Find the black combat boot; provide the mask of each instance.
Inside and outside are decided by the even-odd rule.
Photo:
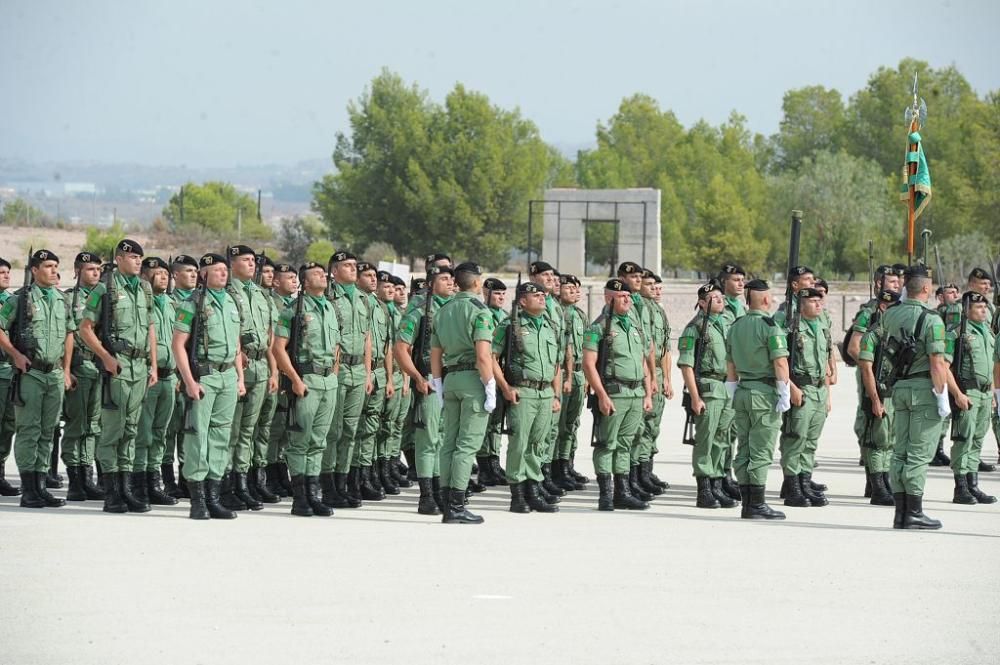
[[[314,511],[308,498],[305,476],[296,475],[291,477],[293,493],[293,499],[291,509],[291,514],[304,517],[313,517]]]
[[[649,479],[657,486],[663,490],[666,490],[670,488],[669,483],[661,479],[654,473],[653,468],[654,463],[652,458],[644,463],[646,467]]]
[[[904,528],[904,518],[906,510],[906,495],[901,492],[894,492],[892,496],[894,501],[895,509],[893,524],[893,529],[900,529]]]
[[[813,492],[823,493],[828,490],[828,486],[825,484],[813,481],[811,472],[805,472],[801,475],[803,475],[808,483]]]
[[[5,479],[4,464],[0,461],[0,496],[20,496],[22,491],[20,487],[14,487]]]
[[[150,504],[149,498],[147,494],[147,488],[146,484],[145,473],[141,471],[133,471],[128,473],[126,480],[132,495],[134,499],[143,504]]]
[[[996,471],[996,465],[987,463],[984,461],[980,461],[978,467],[978,472],[992,472]]]
[[[347,476],[346,496],[353,503],[357,503],[359,508],[362,504],[362,484],[361,471],[360,467],[355,467],[351,466]]]
[[[405,462],[401,458],[402,451],[400,451],[392,459],[392,465],[394,473],[406,476],[409,470],[409,468]]]
[[[122,496],[120,482],[121,476],[116,473],[105,473],[101,475],[103,487],[105,492],[103,511],[110,513],[124,513],[128,512],[128,507],[124,501]]]
[[[36,489],[37,493],[45,503],[45,507],[61,507],[65,505],[65,500],[54,496],[49,492],[46,483],[46,472],[36,472],[35,476],[36,480]]]
[[[954,482],[955,484],[953,498],[953,503],[957,504],[974,505],[978,503],[975,497],[969,492],[968,481],[964,474],[959,473],[954,475]]]
[[[891,493],[893,492],[892,484],[891,484],[889,472],[881,472],[884,487]]]
[[[247,509],[247,505],[235,494],[235,471],[232,470],[225,473],[220,481],[220,502],[222,506],[229,510],[236,511],[242,511]]]
[[[939,440],[937,449],[934,456],[930,462],[930,466],[950,466],[950,459],[944,451],[943,444],[943,437]]]
[[[802,492],[797,475],[785,475],[780,496],[784,497],[784,505],[792,507],[809,507],[812,505],[810,501]]]
[[[545,502],[551,505],[555,505],[561,502],[561,499],[557,496],[546,491],[544,484],[540,482],[536,485],[538,485],[540,495]]]
[[[539,482],[531,480],[528,480],[511,485],[512,496],[516,487],[520,486],[523,496],[526,500],[527,504],[531,511],[543,513],[554,513],[559,511],[558,506],[546,502],[539,491]]]
[[[121,497],[127,507],[129,512],[143,513],[151,510],[150,505],[133,492],[133,473],[120,471],[118,473],[119,479],[118,486]]]
[[[582,488],[577,483],[568,473],[568,465],[566,460],[558,459],[554,459],[552,463],[552,480],[557,486],[568,492],[575,491]]]
[[[744,500],[741,518],[748,519],[774,519],[781,520],[785,519],[785,513],[774,510],[765,502],[765,487],[760,485],[750,485],[748,486],[741,486],[741,490],[746,490],[746,495],[748,498]]]
[[[613,478],[611,474],[602,474],[598,473],[596,477],[599,492],[598,511],[614,511],[614,489]]]
[[[28,472],[20,472],[21,486],[22,491],[19,506],[27,508],[42,508],[46,507],[46,501],[39,495],[36,483],[35,472],[30,471]]]
[[[970,472],[966,474],[969,491],[971,495],[975,498],[978,503],[985,504],[991,504],[996,502],[997,498],[994,496],[986,494],[979,489],[978,482],[978,472]]]
[[[722,508],[732,508],[737,506],[739,502],[730,497],[723,487],[723,478],[721,477],[710,479],[710,486],[712,493]]]
[[[651,471],[652,461],[639,462],[637,473],[638,475],[638,483],[641,488],[651,495],[656,496],[663,494],[664,490],[660,485],[654,482],[651,476]]]
[[[493,470],[491,465],[489,456],[476,456],[476,464],[478,468],[478,482],[482,485],[486,487],[496,486],[497,484],[493,474]]]
[[[918,529],[935,530],[941,528],[942,523],[925,515],[922,510],[922,495],[914,495],[906,494],[906,511],[903,517],[903,529]]]
[[[742,501],[743,497],[741,493],[741,486],[736,481],[732,474],[732,470],[730,468],[722,480],[722,486],[724,491],[734,500],[738,502]]]
[[[180,490],[177,484],[173,464],[161,464],[160,471],[165,493],[172,497],[177,499],[182,498]]]
[[[50,489],[59,489],[63,487],[63,478],[58,472],[59,454],[59,431],[57,426],[50,458],[50,468],[43,480],[45,488]]]
[[[257,511],[263,509],[263,504],[252,497],[249,491],[247,473],[239,473],[233,470],[234,482],[234,493],[239,500],[243,503],[252,511]]]
[[[275,504],[280,502],[280,497],[271,491],[268,485],[265,468],[259,467],[251,467],[251,475],[255,480],[255,485],[257,492],[257,497],[262,503],[271,504]]]
[[[270,463],[264,468],[266,479],[266,486],[269,492],[275,496],[277,496],[280,502],[281,494],[281,490],[280,483],[278,479],[278,467],[277,463]]]
[[[179,501],[165,492],[161,485],[161,481],[160,472],[156,471],[152,472],[145,472],[146,488],[146,494],[151,505],[176,505]]]
[[[235,519],[237,514],[223,505],[220,497],[222,484],[222,480],[217,480],[208,479],[204,482],[205,490],[205,500],[207,509],[212,519]]]
[[[653,499],[653,495],[645,491],[640,484],[638,474],[639,464],[632,464],[627,479],[630,491],[630,493],[640,501],[647,502]]]
[[[314,514],[318,516],[325,517],[332,516],[334,511],[322,503],[320,496],[319,480],[318,476],[306,476],[305,481],[306,499]]]
[[[525,495],[527,480],[523,483],[517,483],[511,484],[509,488],[511,497],[509,512],[518,513],[530,513],[531,509],[526,500]],[[483,468],[482,463],[479,468]],[[540,498],[538,499],[543,503]]]
[[[411,482],[407,477],[404,465],[396,458],[390,458],[387,462],[387,467],[394,482],[398,488],[408,488],[412,486]]]
[[[442,514],[446,511],[448,500],[448,494],[447,490],[442,488],[439,475],[431,478],[432,484],[432,490],[435,501],[438,508]]]
[[[590,482],[590,479],[575,469],[575,452],[573,452],[568,460],[568,466],[571,476],[579,483],[586,484]]]
[[[349,487],[351,478],[349,474],[333,472],[335,496],[341,499],[329,507],[338,508],[359,508],[362,504],[360,497],[353,496]]]
[[[483,517],[472,513],[467,510],[465,506],[465,493],[463,489],[446,488],[442,488],[442,494],[447,496],[447,500],[446,509],[443,514],[442,523],[449,524],[480,524],[484,522]]]
[[[551,464],[547,463],[541,465],[541,469],[543,476],[541,484],[544,489],[548,494],[560,497],[565,496],[565,491],[554,483],[551,476]]]
[[[500,459],[498,455],[491,455],[489,458],[489,463],[492,475],[498,486],[505,486],[509,483],[506,478],[506,472],[500,464]]]
[[[889,506],[894,505],[894,500],[892,494],[889,489],[885,484],[885,478],[881,472],[869,473],[869,483],[871,488],[870,495],[870,505],[876,505]]]
[[[470,476],[466,491],[467,491],[467,496],[474,493],[476,494],[483,493],[487,491],[487,487],[480,482],[477,477]]]
[[[287,463],[284,461],[280,461],[276,463],[277,465],[277,478],[280,490],[277,493],[279,497],[292,497],[292,492],[291,483]]]
[[[203,482],[189,481],[188,486],[190,494],[190,503],[189,518],[197,520],[210,520],[210,515],[206,504],[205,489],[205,485]]]
[[[247,490],[250,497],[255,501],[263,503],[260,499],[257,486],[256,467],[251,465],[246,473],[247,479]]]
[[[720,508],[721,505],[711,488],[711,482],[708,477],[698,476],[696,479],[697,492],[696,499],[696,504],[697,508],[712,509]]]
[[[809,501],[813,507],[822,507],[828,505],[829,501],[822,491],[816,490],[813,483],[809,479],[807,473],[800,473],[797,478],[801,492]]]
[[[384,458],[379,458],[376,464],[379,481],[385,494],[394,496],[400,494],[399,487],[391,471],[392,464],[391,460]]]
[[[187,485],[187,480],[183,474],[183,466],[181,463],[178,467],[178,489],[181,494],[181,498],[190,498],[190,492]],[[203,493],[206,488],[203,487]]]
[[[103,500],[104,496],[104,491],[100,486],[95,483],[94,469],[92,465],[88,464],[83,466],[84,480],[84,490],[88,500]]]
[[[84,471],[82,466],[67,466],[68,488],[66,496],[66,501],[85,501],[87,497],[83,484]]]
[[[418,513],[424,515],[437,515],[441,514],[436,501],[434,492],[433,483],[431,478],[418,478],[419,495],[418,506]]]
[[[352,467],[351,473],[357,473],[359,480],[359,491],[362,500],[375,501],[379,501],[386,498],[380,487],[377,488],[372,482],[370,467],[364,467]]]
[[[614,485],[613,502],[614,508],[619,508],[631,510],[645,510],[649,508],[649,504],[633,495],[630,485],[628,474],[614,474]]]
[[[406,478],[412,482],[416,482],[418,481],[415,457],[415,448],[410,448],[402,451],[406,461],[407,470],[406,471]]]
[[[344,505],[345,499],[337,492],[335,484],[334,473],[319,473],[318,479],[321,491],[321,501],[327,506],[332,508],[343,507],[347,507]]]

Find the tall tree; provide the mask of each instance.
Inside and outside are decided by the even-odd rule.
[[[185,229],[205,229],[215,233],[236,236],[238,225],[242,239],[266,239],[271,237],[270,229],[258,220],[258,211],[256,199],[249,194],[238,190],[230,183],[212,181],[201,184],[186,183],[179,192],[171,197],[162,214],[176,232],[184,233]],[[183,215],[181,210],[183,201]]]

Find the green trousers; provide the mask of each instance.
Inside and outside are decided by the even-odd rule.
[[[655,442],[658,437],[666,400],[661,390],[652,396],[652,409],[649,413],[644,412],[642,424],[638,431],[630,457],[633,464],[643,463],[651,459],[655,448]]]
[[[183,427],[183,417],[186,400],[182,386],[175,394],[173,412],[166,431],[166,440],[163,460],[163,464],[173,465],[176,459],[179,468],[182,464],[184,456],[184,436],[181,431]]]
[[[705,412],[694,417],[695,429],[692,457],[693,476],[698,477],[717,478],[725,475],[725,457],[729,444],[729,433],[735,414],[729,405],[728,395],[720,397],[703,397]]]
[[[264,398],[259,417],[254,429],[253,438],[253,456],[252,465],[262,468],[272,461],[270,459],[272,423],[275,415],[278,402],[278,393],[265,392]]]
[[[441,428],[442,410],[438,407],[436,398],[433,394],[423,395],[414,394],[413,434],[415,459],[418,478],[433,478],[441,475]]]
[[[323,377],[316,375],[306,375],[304,380],[308,389],[306,396],[297,400],[293,418],[302,431],[287,431],[288,444],[285,450],[285,459],[291,476],[317,476],[321,473],[324,451],[328,445],[328,435],[336,410],[339,391],[336,376]]]
[[[621,393],[611,396],[615,409],[610,415],[601,417],[598,432],[598,440],[593,452],[593,463],[596,474],[627,474],[631,466],[631,451],[638,429],[642,426],[643,414],[643,396],[634,396],[629,393]]]
[[[138,423],[146,391],[147,379],[145,373],[139,373],[138,379],[123,379],[124,374],[112,378],[110,388],[111,398],[118,409],[102,409],[102,422],[101,433],[96,449],[96,455],[103,473],[122,472],[132,472]]]
[[[66,391],[64,398],[63,411],[65,418],[65,424],[61,446],[61,458],[66,467],[91,465],[94,459],[97,440],[101,432],[101,398],[100,394],[101,382],[100,374],[76,376],[77,384],[75,389]]]
[[[818,388],[811,386],[801,387],[803,394],[803,405],[793,407],[784,415],[779,443],[781,467],[785,476],[812,472],[815,462],[815,453],[827,416],[826,407],[827,387]]]
[[[775,411],[778,396],[775,388],[759,382],[741,382],[734,397],[733,404],[738,441],[738,446],[733,466],[739,485],[766,486],[768,468],[772,461],[776,441],[781,425],[781,415]]]
[[[384,367],[379,367],[372,373],[375,387],[372,393],[365,396],[352,457],[351,466],[356,467],[364,467],[371,466],[376,458],[376,443],[381,421],[386,418],[385,408],[386,404],[385,385],[386,380]]]
[[[585,401],[583,372],[573,372],[571,392],[561,394],[561,407],[558,418],[557,458],[564,460],[568,460],[572,458],[577,446],[577,435],[582,411]]]
[[[415,441],[416,427],[414,421],[414,411],[419,401],[411,382],[409,397],[409,401],[406,408],[400,433],[400,449],[404,451],[409,450],[415,451]]]
[[[234,412],[230,434],[229,444],[231,459],[230,466],[238,473],[246,473],[255,457],[254,444],[254,431],[256,427],[268,388],[267,380],[246,384],[246,395],[237,401]]]
[[[14,406],[8,398],[10,383],[10,379],[0,379],[0,468],[5,463],[9,456],[12,449],[13,440],[13,436],[15,429]]]
[[[967,411],[955,410],[951,413],[955,423],[952,428],[951,467],[955,474],[978,473],[978,470],[984,438],[990,427],[992,409],[992,394],[977,390],[968,390],[967,395],[970,401],[970,407]]]
[[[20,395],[24,402],[24,406],[14,406],[16,432],[14,440],[14,453],[17,466],[20,472],[45,472],[49,470],[53,441],[53,434],[61,413],[65,384],[61,366],[48,373],[32,370],[23,375],[20,382]]]
[[[559,418],[550,418],[549,423],[549,429],[545,437],[545,443],[543,459],[543,464],[550,464],[556,456],[557,443],[559,431]]]
[[[166,446],[166,430],[174,411],[176,387],[178,380],[174,374],[167,378],[160,378],[156,385],[147,390],[138,422],[133,469],[137,471],[158,472],[163,459]]]
[[[907,380],[908,385],[904,387],[896,386],[892,396],[895,411],[893,423],[894,439],[895,444],[890,472],[891,486],[896,490],[902,489],[907,495],[922,496],[927,472],[927,468],[936,451],[943,420],[938,414],[936,400],[932,392],[932,383],[928,380]]]
[[[553,396],[551,390],[541,391],[530,388],[519,388],[519,402],[509,406],[508,414],[512,431],[508,438],[508,444],[506,458],[506,479],[512,485],[526,480],[541,481],[543,477],[541,469],[542,459],[542,447],[545,443],[547,434],[555,417],[552,412]]]
[[[400,430],[405,413],[404,409],[408,405],[409,395],[404,396],[402,392],[403,381],[401,373],[396,372],[394,376],[393,388],[394,388],[393,396],[387,400],[384,409],[384,416],[380,422],[376,437],[376,456],[381,459],[395,458],[399,453],[399,440]]]
[[[496,409],[489,417],[483,443],[476,457],[489,457],[493,455],[499,456],[502,444],[502,437],[501,432],[502,426],[500,409]]]
[[[273,464],[285,459],[284,454],[288,444],[288,435],[286,430],[287,410],[287,398],[285,394],[279,391],[276,398],[274,412],[271,419],[266,454],[266,464]]]
[[[485,390],[477,371],[455,371],[447,374],[444,381],[444,406],[442,416],[442,426],[440,456],[440,487],[465,490],[468,485],[475,456],[481,446],[490,415],[484,408]]]
[[[222,373],[214,372],[201,378],[200,382],[204,392],[204,397],[193,402],[191,408],[195,432],[184,434],[184,457],[182,473],[185,478],[192,481],[221,480],[230,462],[229,441],[237,399],[237,374],[235,368],[231,368]]]
[[[329,431],[327,445],[323,454],[322,473],[349,473],[352,460],[366,395],[364,383],[349,386],[342,382],[338,386],[338,393],[335,403],[336,411]]]

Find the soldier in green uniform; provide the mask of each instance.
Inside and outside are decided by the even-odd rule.
[[[266,446],[266,474],[268,491],[279,498],[292,495],[289,473],[284,454],[288,441],[285,425],[287,413],[287,403],[286,396],[282,391],[265,398],[265,404],[254,437],[256,447]],[[286,263],[279,263],[274,266],[274,280],[270,298],[276,327],[278,317],[289,307],[293,305],[299,289],[299,278],[296,268]],[[271,406],[267,406],[270,397]]]
[[[14,406],[7,397],[14,370],[10,362],[10,357],[0,351],[0,441],[0,442],[0,496],[17,496],[21,494],[21,489],[10,484],[5,477],[5,465],[12,447],[14,428]],[[10,285],[11,265],[7,260],[0,258],[0,309],[12,295],[7,290]]]
[[[88,298],[80,328],[80,338],[99,360],[104,371],[110,374],[108,396],[111,402],[102,404],[102,424],[96,454],[100,464],[105,493],[104,511],[112,513],[135,512],[148,512],[151,505],[132,494],[132,488],[145,482],[144,472],[134,472],[135,442],[138,422],[147,388],[152,388],[158,382],[155,327],[152,318],[152,292],[148,283],[139,279],[143,252],[141,246],[133,240],[125,239],[116,245],[114,257],[115,267],[107,282],[103,280],[95,287]],[[112,306],[111,330],[102,330],[102,308]],[[101,340],[107,341],[110,347],[106,349]]]
[[[820,320],[828,335],[831,341],[827,363],[827,370],[828,386],[836,385],[838,380],[838,366],[837,357],[833,349],[833,322],[828,309],[829,303],[827,299],[829,292],[829,285],[826,280],[820,277],[816,277],[814,284],[814,288],[820,293],[821,305]]]
[[[165,490],[170,495],[176,498],[190,498],[183,475],[179,473],[183,463],[183,442],[184,436],[182,432],[185,399],[183,390],[179,387],[175,394],[174,409],[167,427],[165,451],[161,469]],[[198,279],[198,260],[191,256],[182,254],[173,257],[171,272],[174,284],[172,292],[167,293],[176,312],[177,305],[190,297],[197,285]],[[178,465],[178,474],[175,479],[174,467],[175,457]]]
[[[642,426],[643,414],[652,410],[652,378],[647,369],[648,347],[640,328],[631,312],[633,305],[630,291],[622,279],[612,279],[605,284],[604,295],[606,305],[601,315],[584,333],[583,348],[583,369],[597,404],[594,416],[597,421],[593,458],[600,496],[597,509],[610,511],[619,508],[645,510],[649,504],[633,495],[629,481],[631,450],[638,429]],[[606,359],[602,366],[598,364],[600,359]]]
[[[327,273],[320,264],[309,262],[300,267],[300,277],[303,281],[304,292],[299,296],[302,300],[284,308],[275,331],[274,351],[280,369],[290,380],[295,399],[289,415],[298,426],[287,431],[288,443],[285,456],[291,476],[293,495],[292,514],[302,516],[330,516],[334,511],[320,500],[318,493],[324,448],[328,445],[327,434],[334,416],[338,394],[338,378],[334,368],[336,351],[340,341],[340,328],[333,304],[325,296],[328,283]],[[288,346],[294,324],[300,326],[301,342],[295,359],[289,355],[295,351]],[[301,319],[296,323],[297,312],[301,313]]]
[[[640,290],[649,338],[653,346],[654,358],[654,369],[653,378],[654,386],[652,411],[646,414],[637,441],[638,445],[633,454],[633,461],[638,463],[636,473],[638,486],[655,497],[670,486],[657,478],[653,472],[653,458],[658,450],[656,445],[666,401],[673,398],[673,391],[670,366],[672,361],[670,342],[671,329],[666,313],[661,305],[662,278],[648,270],[642,272],[642,285]]]
[[[724,307],[721,317],[728,337],[728,330],[735,321],[746,313],[745,294],[746,272],[740,265],[733,263],[725,263],[721,267],[716,279],[723,291],[723,299]],[[737,441],[734,417],[730,428],[727,447],[725,451],[724,465],[725,473],[722,483],[724,491],[732,499],[738,502],[742,500],[739,486],[733,475],[733,463]],[[729,409],[732,409],[731,396]]]
[[[393,373],[394,397],[396,402],[384,424],[384,429],[380,436],[385,442],[386,453],[388,460],[388,468],[397,487],[411,487],[411,482],[408,476],[408,468],[400,459],[402,443],[403,429],[409,414],[412,397],[409,378],[405,376],[398,364],[393,362]],[[387,304],[392,318],[393,336],[393,347],[401,320],[407,304],[406,283],[399,276],[392,276],[393,300]]]
[[[229,440],[237,399],[246,392],[240,355],[241,319],[238,305],[225,289],[228,278],[227,258],[212,252],[201,257],[198,265],[202,287],[188,299],[177,304],[172,343],[172,348],[186,398],[183,424],[185,453],[182,473],[187,482],[191,497],[190,518],[195,519],[234,519],[237,514],[221,504],[220,496],[222,479],[230,460]],[[198,368],[197,376],[193,373],[190,358],[192,348]],[[197,323],[198,334],[192,337],[192,328]]]
[[[29,263],[33,283],[25,286],[5,301],[0,311],[0,348],[11,361],[20,376],[10,379],[18,382],[12,394],[15,416],[14,454],[21,481],[21,506],[30,508],[57,507],[65,505],[65,501],[50,494],[44,482],[50,465],[53,432],[60,416],[64,392],[73,385],[70,365],[73,348],[74,321],[68,317],[63,295],[57,290],[59,258],[53,253],[43,249],[32,254]],[[11,341],[11,335],[15,336],[16,346]]]
[[[577,275],[565,274],[560,276],[560,302],[564,312],[565,356],[563,366],[557,449],[554,471],[558,477],[569,477],[580,490],[589,482],[589,478],[576,471],[574,462],[577,445],[577,435],[586,392],[586,383],[583,371],[583,335],[588,324],[585,312],[577,305],[581,297],[581,284]]]
[[[386,494],[399,495],[400,479],[405,482],[405,488],[411,485],[399,474],[396,464],[398,452],[394,447],[398,432],[397,427],[401,425],[400,410],[403,404],[403,373],[391,360],[400,314],[395,305],[397,278],[387,271],[380,270],[376,273],[377,295],[376,307],[384,313],[385,321],[380,325],[385,327],[377,331],[373,328],[373,353],[375,352],[374,337],[385,337],[379,341],[381,352],[385,357],[381,362],[387,365],[386,385],[377,387],[375,392],[381,392],[383,399],[381,411],[375,412],[376,423],[367,423],[365,427],[373,427],[375,467],[372,473],[373,483],[377,482]]]
[[[745,285],[749,310],[746,315],[736,320],[730,328],[727,340],[727,389],[733,397],[738,443],[734,466],[743,501],[741,517],[745,519],[784,519],[784,513],[772,509],[765,501],[765,491],[768,468],[773,458],[774,445],[781,425],[781,415],[792,407],[802,405],[802,394],[798,387],[789,381],[788,352],[785,333],[768,314],[772,304],[769,285],[761,280],[753,280]]]
[[[792,382],[802,391],[802,403],[794,406],[784,415],[779,442],[784,479],[781,495],[786,506],[799,507],[822,507],[830,503],[822,492],[814,489],[810,481],[815,461],[815,452],[831,405],[828,384],[828,371],[831,343],[829,332],[822,320],[822,295],[817,288],[804,288],[797,291],[793,301],[799,310],[794,362],[790,369]],[[790,332],[790,322],[785,319],[785,309],[779,309],[773,320]]]
[[[961,298],[967,309],[967,319],[964,332],[959,318],[959,324],[948,329],[946,352],[952,371],[949,390],[958,406],[960,394],[967,398],[968,408],[953,413],[950,435],[952,440],[951,463],[955,481],[953,502],[960,504],[994,503],[997,499],[980,491],[978,484],[979,465],[983,439],[989,428],[990,415],[992,411],[995,339],[989,324],[987,298],[979,292],[969,291]]]
[[[428,294],[419,299],[420,306],[415,305],[416,299],[412,299],[407,312],[403,317],[399,325],[394,351],[394,360],[411,379],[413,393],[414,461],[411,466],[415,471],[420,493],[418,513],[428,515],[439,515],[444,506],[440,483],[441,416],[442,404],[437,396],[431,395],[430,372],[430,339],[424,340],[426,334],[433,331],[435,313],[452,298],[453,272],[450,268],[433,265],[428,269],[427,288]],[[420,362],[427,370],[427,374],[422,373],[415,362]],[[429,311],[429,320],[424,323],[424,309]],[[420,349],[425,350],[424,357],[415,357]]]
[[[501,431],[502,424],[499,420],[500,410],[493,412],[490,416],[483,444],[477,456],[478,474],[478,481],[485,486],[507,485],[506,473],[500,465]],[[485,279],[483,287],[484,299],[493,319],[495,329],[498,329],[509,316],[504,307],[506,301],[507,287],[503,281],[494,277]]]
[[[681,371],[695,425],[692,465],[697,486],[696,507],[708,509],[735,507],[738,503],[723,490],[725,453],[729,445],[729,433],[734,417],[725,383],[726,377],[726,342],[727,328],[722,317],[725,306],[722,293],[717,283],[711,281],[698,288],[698,313],[685,327],[678,341],[679,356],[677,364]]]
[[[510,512],[521,513],[536,512],[556,512],[558,508],[543,498],[539,485],[543,477],[541,469],[542,449],[552,418],[557,418],[561,406],[559,396],[561,386],[555,382],[555,359],[559,348],[554,333],[545,315],[545,290],[531,282],[520,285],[517,292],[518,308],[516,320],[504,319],[495,330],[493,344],[494,359],[493,372],[504,398],[509,404],[507,414],[511,432],[509,438],[506,463],[507,482],[511,495]],[[510,363],[506,370],[506,379],[497,360],[503,355],[508,335],[513,335]]]
[[[148,257],[143,260],[142,276],[150,285],[153,295],[153,322],[156,333],[157,383],[148,389],[142,406],[137,428],[134,468],[136,474],[144,474],[144,481],[135,485],[135,493],[140,500],[155,505],[176,505],[177,499],[165,493],[161,483],[161,466],[165,449],[167,425],[172,417],[177,389],[176,366],[171,347],[175,311],[166,292],[169,280],[167,262],[158,257]]]
[[[62,459],[67,469],[69,485],[66,497],[67,501],[78,501],[104,499],[104,493],[94,482],[93,465],[97,438],[101,433],[100,378],[93,354],[75,333],[71,366],[74,382],[73,387],[66,391],[63,404],[65,427],[62,442]],[[77,284],[63,294],[68,306],[68,315],[79,328],[89,295],[100,279],[101,271],[100,257],[90,252],[81,252],[75,257],[74,268],[77,278]]]
[[[991,324],[991,330],[995,336],[1000,330],[1000,318],[991,298],[993,283],[991,273],[980,268],[975,268],[970,275],[968,281],[968,290],[977,292],[987,298],[988,320]],[[991,417],[993,432],[1000,452],[1000,417]],[[947,465],[949,461],[942,448],[936,455],[932,465],[943,462]],[[980,460],[978,471],[983,472],[990,472],[995,471],[995,466]]]
[[[480,449],[490,414],[496,407],[496,381],[494,377],[491,348],[494,332],[492,315],[478,297],[481,293],[483,280],[480,266],[467,261],[454,268],[455,280],[460,292],[435,313],[431,342],[431,368],[435,399],[443,398],[442,428],[440,458],[441,496],[446,498],[442,523],[480,524],[483,518],[468,511],[465,506],[466,493],[476,452]]]
[[[373,391],[372,375],[370,370],[372,353],[370,326],[371,321],[368,298],[357,289],[357,257],[347,251],[340,251],[332,255],[329,262],[334,282],[328,286],[327,296],[331,301],[341,329],[340,348],[338,359],[338,393],[334,418],[328,436],[328,443],[323,455],[323,465],[320,479],[323,490],[324,503],[331,507],[361,507],[361,468],[351,466],[365,397]],[[342,478],[346,484],[337,485],[337,478]]]
[[[418,481],[415,460],[415,428],[414,418],[415,406],[418,402],[411,388],[408,407],[400,433],[400,445],[405,461],[407,479],[413,482]],[[410,291],[405,301],[400,307],[401,316],[400,323],[401,325],[403,316],[410,312],[416,299],[422,299],[422,294],[426,292],[427,286],[427,278],[412,278],[410,284]],[[399,359],[394,355],[395,365],[401,368]],[[412,388],[412,383],[407,376],[404,381]],[[397,340],[399,330],[397,326]]]

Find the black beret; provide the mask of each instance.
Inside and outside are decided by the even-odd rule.
[[[630,293],[630,290],[625,286],[624,282],[620,279],[615,278],[607,281],[604,288],[607,291],[617,292],[624,293]]]
[[[308,261],[299,266],[299,275],[311,269],[316,268],[321,268],[325,271],[325,267],[320,264],[312,261]]]
[[[394,285],[399,286],[405,287],[406,285],[405,281],[400,277],[398,276],[393,275],[391,280]]]
[[[932,277],[932,270],[927,266],[920,264],[914,264],[914,265],[907,267],[904,274],[906,278],[919,277],[925,277],[929,278]]]
[[[291,265],[286,263],[280,263],[275,265],[275,273],[294,273],[296,272],[295,268]]]
[[[115,254],[128,253],[133,253],[143,257],[144,252],[140,244],[130,239],[124,239],[116,245]]]
[[[570,274],[564,274],[560,276],[560,284],[567,285],[573,285],[580,286],[580,281],[577,276]]]
[[[505,283],[499,279],[494,277],[486,279],[483,286],[484,289],[495,292],[502,291],[506,291],[507,287]]]
[[[720,274],[730,275],[737,274],[746,276],[745,270],[739,265],[734,263],[727,263],[722,266],[720,270]]]
[[[554,267],[548,263],[544,261],[534,261],[529,267],[529,275],[537,275],[549,271],[554,271]]]
[[[482,274],[481,268],[478,263],[470,262],[464,262],[455,267],[454,270],[455,273],[462,272],[478,275]]]
[[[387,271],[379,270],[376,274],[378,283],[393,283],[392,274]]]
[[[825,279],[821,278],[816,278],[815,282],[815,286],[824,289],[829,293],[829,287],[828,283]]]
[[[892,266],[888,264],[883,264],[878,266],[875,270],[875,277],[883,276],[889,274],[894,274]]]
[[[967,300],[970,304],[977,303],[988,303],[988,300],[986,296],[978,292],[974,291],[969,291],[963,294],[963,300]]]
[[[149,270],[161,268],[168,269],[168,265],[166,261],[159,257],[144,257],[142,264],[142,270]]]
[[[179,266],[186,265],[198,268],[199,266],[198,262],[193,256],[181,254],[174,257],[173,260],[173,266],[175,267]]]
[[[542,294],[546,293],[544,289],[536,284],[529,282],[524,282],[517,287],[517,295],[519,298],[525,295],[538,293]]]
[[[11,270],[12,266],[6,259],[0,258],[0,267],[5,267]]]
[[[812,269],[803,265],[795,266],[790,269],[788,275],[789,278],[792,279],[799,277],[806,274],[814,274]]]
[[[662,283],[662,279],[659,275],[654,273],[652,276],[654,283],[658,284]]]
[[[55,261],[58,265],[59,259],[57,255],[50,251],[45,249],[41,249],[33,253],[29,262],[29,267],[38,267],[43,261]]]
[[[900,293],[887,289],[881,289],[879,292],[877,297],[879,301],[887,303],[897,303],[900,299]]]
[[[217,263],[226,263],[226,257],[216,253],[207,253],[200,258],[199,267],[203,268],[206,267],[211,266]]]
[[[432,264],[438,261],[445,260],[450,264],[451,260],[450,256],[442,253],[433,253],[426,256],[425,263],[428,264]]]
[[[345,250],[340,251],[336,252],[330,257],[330,263],[337,263],[346,261],[351,260],[356,260],[357,258],[355,255]]]
[[[904,276],[908,267],[902,263],[898,263],[891,266],[891,274],[898,276]]]
[[[275,262],[269,257],[263,254],[262,258],[264,267],[276,268]]]
[[[645,267],[642,271],[642,278],[645,279],[652,279],[656,276],[655,275],[650,269],[645,269]]]
[[[698,288],[697,292],[697,296],[699,300],[703,299],[713,292],[719,291],[720,289],[717,283],[713,281],[709,281]]]
[[[797,297],[801,299],[805,298],[820,297],[824,296],[822,292],[815,288],[806,288],[800,289],[797,293]]]
[[[748,291],[767,291],[770,289],[770,285],[764,280],[760,279],[755,279],[748,281],[744,288]]]
[[[450,267],[444,266],[432,266],[434,265],[428,267],[427,274],[428,278],[435,277],[442,274],[454,275],[454,271]]]
[[[74,262],[76,265],[85,264],[101,264],[102,262],[100,256],[91,252],[80,252],[75,258]]]
[[[634,262],[630,261],[625,261],[619,265],[617,272],[618,275],[628,274],[639,273],[643,272],[643,268],[638,264]]]
[[[981,268],[977,267],[972,270],[969,274],[968,278],[969,280],[976,279],[988,279],[992,281],[991,275],[985,270]]]
[[[228,247],[227,252],[228,256],[232,258],[245,255],[256,256],[256,254],[253,249],[246,245],[239,244]]]
[[[376,265],[366,261],[362,261],[357,264],[357,273],[359,274],[368,271],[377,271]]]
[[[427,279],[423,278],[416,277],[411,279],[411,290],[416,291],[424,290],[427,286]]]

